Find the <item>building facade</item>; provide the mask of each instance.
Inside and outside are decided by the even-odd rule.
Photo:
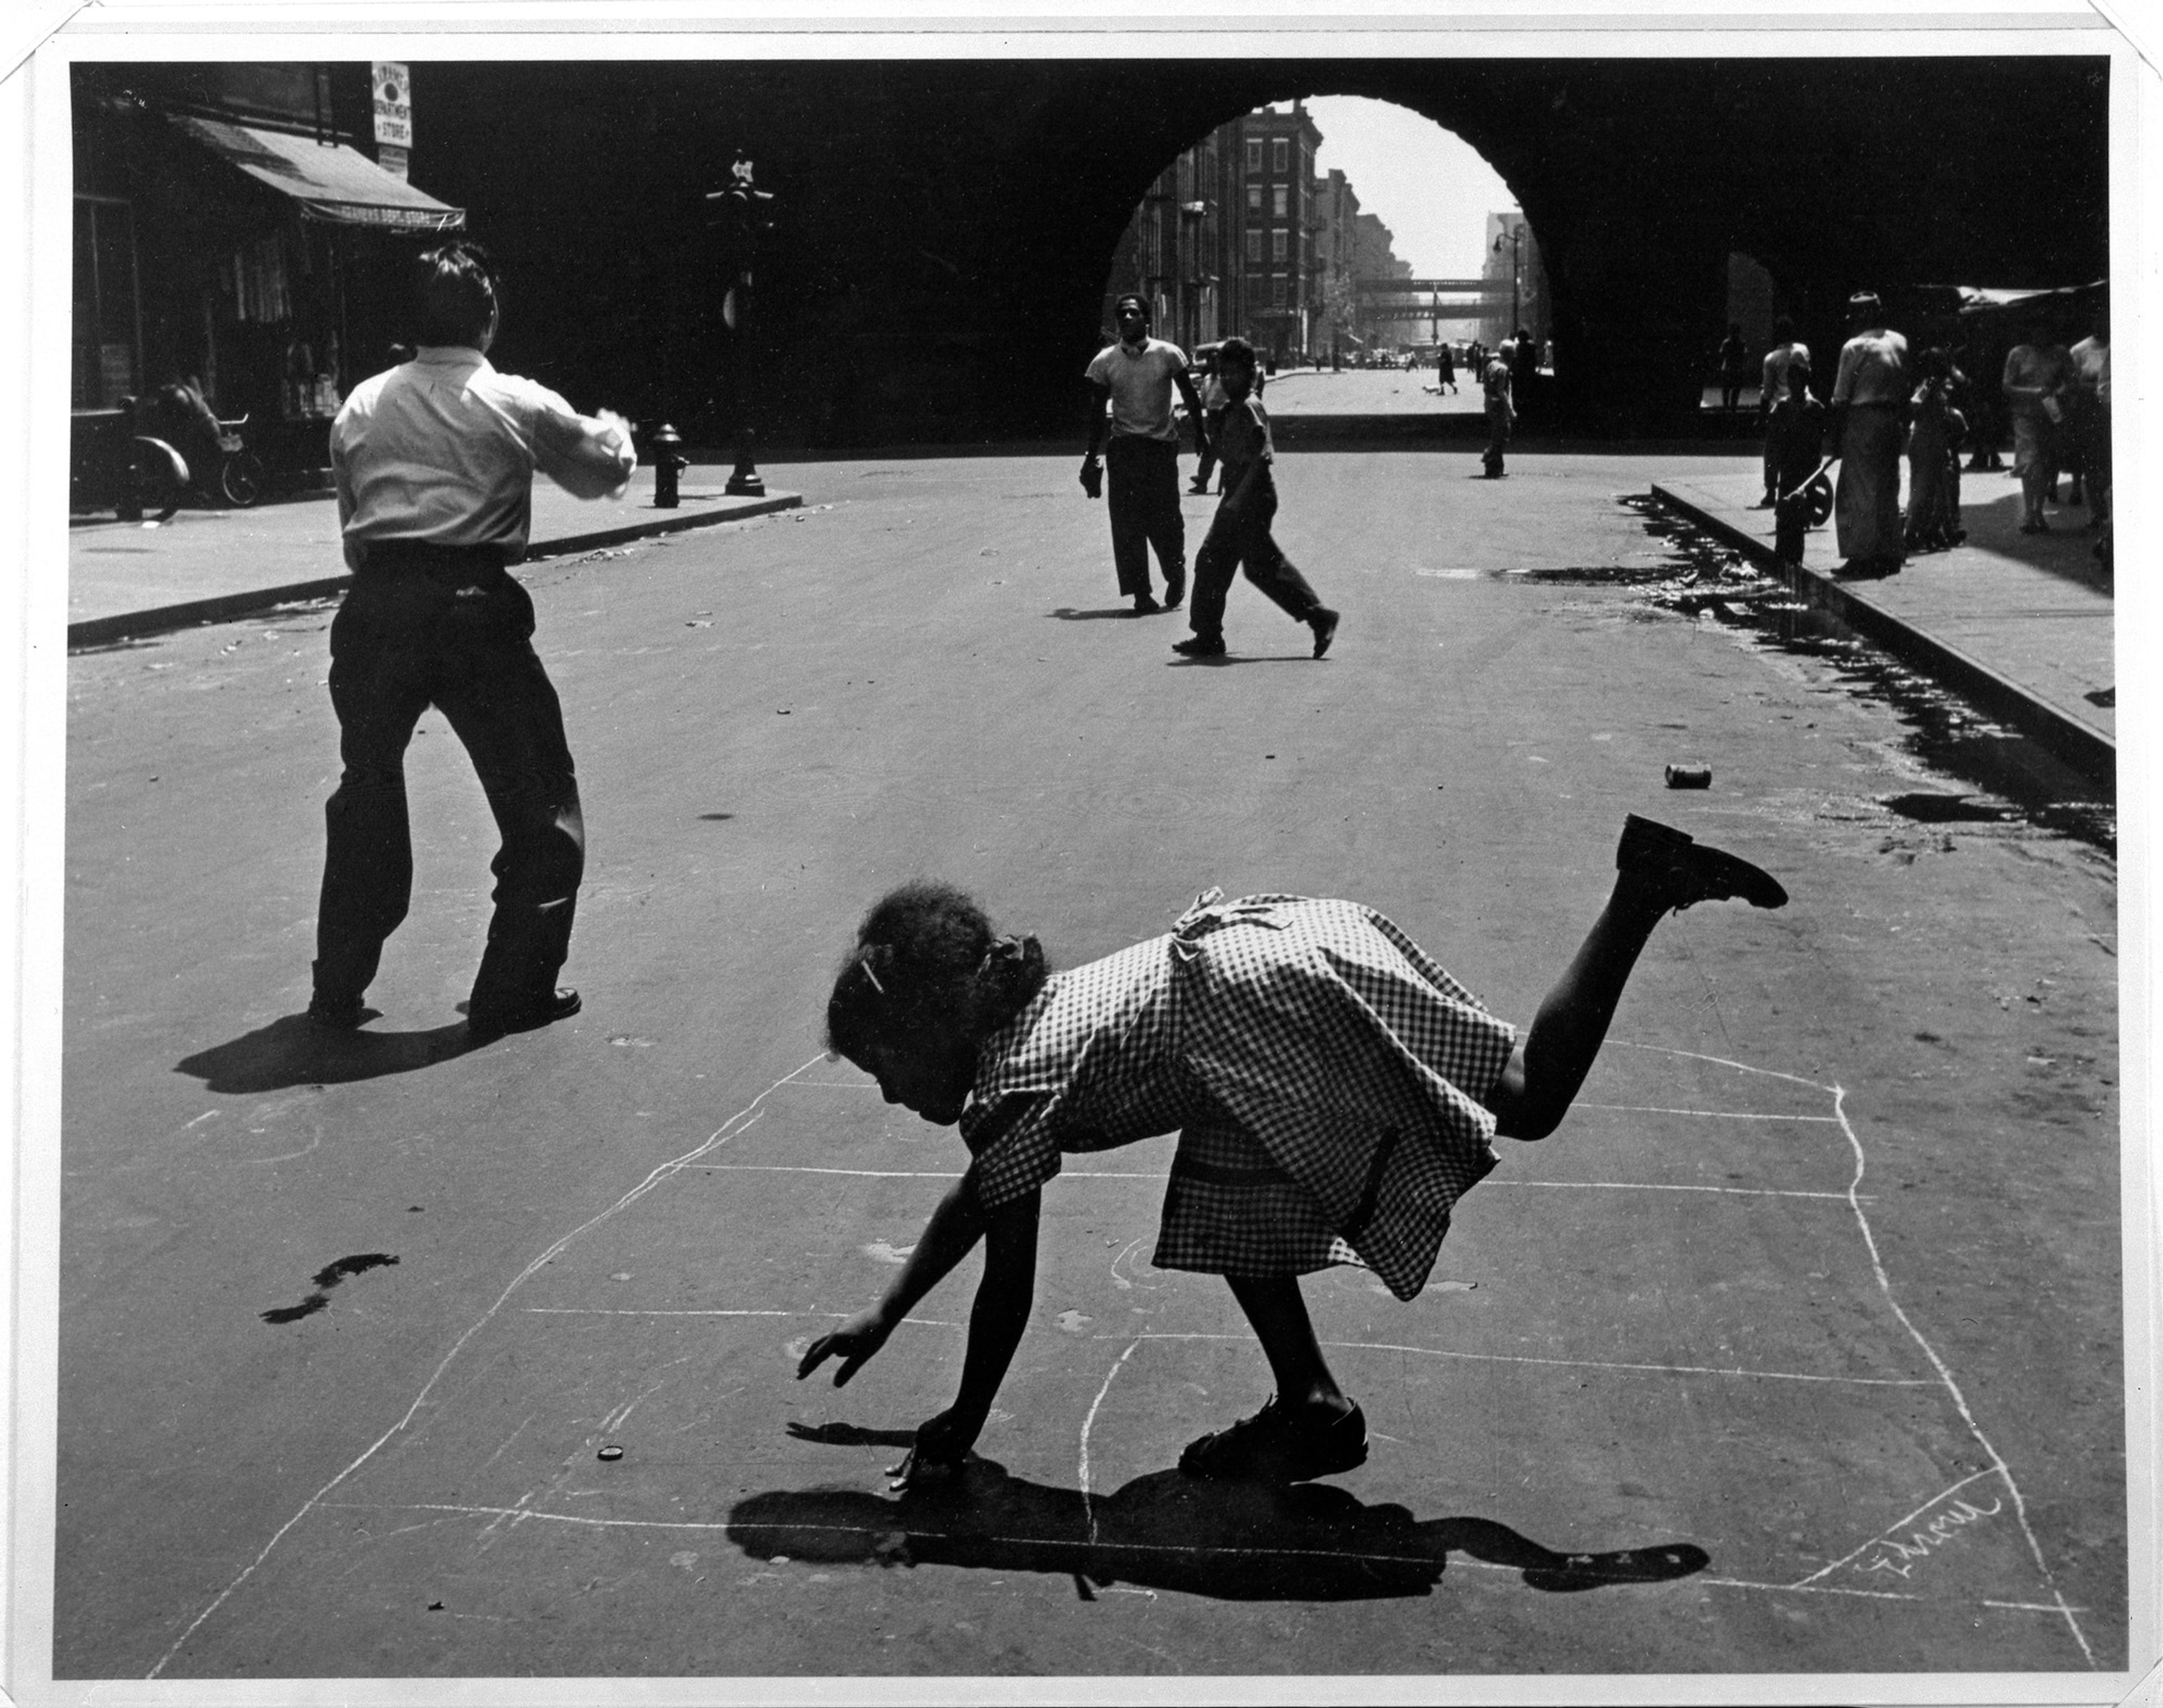
[[[71,402],[79,418],[106,416],[173,379],[194,380],[221,417],[248,417],[249,443],[273,469],[322,466],[329,421],[353,383],[385,365],[404,312],[404,268],[422,244],[463,227],[464,215],[406,181],[397,142],[379,140],[378,115],[390,109],[390,135],[411,134],[402,77],[385,78],[368,64],[80,64],[74,69],[75,249]]]
[[[1349,305],[1333,315],[1326,306],[1333,278],[1345,280],[1349,304],[1349,261],[1345,236],[1357,216],[1357,199],[1338,172],[1317,184],[1312,165],[1322,136],[1301,102],[1260,110],[1218,127],[1164,169],[1135,210],[1115,250],[1103,292],[1103,324],[1108,337],[1115,297],[1135,291],[1152,302],[1155,334],[1189,348],[1236,334],[1249,338],[1266,363],[1279,366],[1328,358],[1338,335],[1349,324]],[[1351,213],[1332,212],[1332,196],[1340,195]]]
[[[1495,289],[1494,306],[1480,317],[1480,338],[1491,349],[1514,335],[1519,326],[1527,329],[1542,348],[1553,334],[1545,275],[1536,237],[1521,210],[1490,212],[1486,229],[1486,255],[1481,277]],[[1500,294],[1505,286],[1511,292],[1506,306]]]

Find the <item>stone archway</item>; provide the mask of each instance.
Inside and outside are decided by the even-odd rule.
[[[511,275],[503,355],[579,397],[698,422],[726,349],[715,329],[719,264],[700,200],[746,148],[780,217],[763,270],[757,344],[762,427],[778,439],[837,446],[1073,434],[1076,375],[1093,348],[1104,258],[1162,163],[1216,124],[1268,103],[1322,94],[1360,95],[1409,108],[1467,140],[1496,168],[1537,232],[1553,294],[1558,426],[1644,433],[1682,428],[1697,406],[1691,353],[1723,308],[1727,254],[1752,253],[1804,300],[1813,330],[1857,283],[2068,284],[2106,270],[2107,61],[2099,56],[1983,60],[1009,61],[415,65],[415,181],[468,211]]]

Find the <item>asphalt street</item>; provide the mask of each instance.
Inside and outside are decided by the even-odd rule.
[[[2084,1673],[2125,1662],[2113,860],[1933,763],[1893,699],[1843,655],[1769,641],[1663,595],[1684,563],[1622,499],[1734,459],[1524,453],[1485,483],[1473,447],[1286,455],[1279,538],[1345,621],[1329,658],[1244,582],[1231,595],[1224,662],[1176,660],[1182,616],[1128,617],[1071,455],[767,467],[804,508],[526,569],[581,774],[591,851],[570,967],[586,1011],[558,1027],[467,1050],[458,1012],[484,930],[493,827],[460,749],[432,713],[412,747],[416,897],[354,1040],[303,1027],[324,801],[336,781],[323,604],[80,654],[70,661],[63,1240],[54,1670],[60,1679],[748,1674]],[[1173,1470],[1181,1443],[1265,1399],[1268,1374],[1220,1281],[1149,1266],[1169,1139],[1082,1159],[1050,1189],[1034,1323],[961,1493],[894,1497],[879,1473],[956,1382],[973,1262],[845,1390],[790,1379],[803,1344],[878,1293],[965,1154],[820,1050],[825,990],[862,910],[903,878],[951,878],[1069,966],[1160,931],[1204,888],[1354,896],[1385,911],[1503,1014],[1525,1021],[1600,906],[1627,811],[1673,822],[1773,870],[1794,898],[1781,913],[1705,905],[1662,925],[1575,1114],[1466,1198],[1425,1297],[1404,1306],[1350,1267],[1309,1282],[1318,1328],[1375,1431],[1365,1468],[1284,1496],[1194,1487]],[[1673,762],[1709,766],[1709,791],[1667,791]]]

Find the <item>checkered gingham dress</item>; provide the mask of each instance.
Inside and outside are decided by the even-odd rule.
[[[1054,1178],[1063,1152],[1097,1150],[1179,1129],[1155,1260],[1156,1265],[1250,1277],[1301,1274],[1341,1262],[1364,1262],[1403,1300],[1416,1297],[1427,1281],[1456,1200],[1495,1166],[1495,1119],[1480,1101],[1508,1061],[1516,1035],[1382,914],[1354,902],[1264,894],[1228,903],[1213,888],[1198,899],[1171,933],[1053,977],[1014,1021],[987,1041],[961,1125],[980,1203],[995,1208]]]

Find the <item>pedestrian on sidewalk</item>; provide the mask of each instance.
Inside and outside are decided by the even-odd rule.
[[[1826,407],[1810,394],[1811,365],[1806,353],[1794,354],[1783,369],[1785,394],[1774,407],[1768,424],[1766,453],[1775,497],[1776,554],[1784,562],[1799,565],[1804,558],[1810,511],[1809,490],[1823,464],[1827,417]]]
[[[1278,895],[1200,897],[1170,932],[1069,972],[1052,973],[1034,937],[998,936],[981,909],[957,889],[922,882],[891,893],[867,917],[829,998],[828,1046],[875,1077],[884,1096],[940,1125],[957,1125],[972,1157],[880,1302],[812,1344],[799,1365],[799,1380],[834,1358],[841,1385],[878,1351],[910,1310],[982,1239],[987,1246],[956,1403],[919,1428],[898,1485],[922,1485],[953,1474],[977,1440],[1033,1309],[1041,1192],[1067,1152],[1098,1150],[1178,1130],[1155,1264],[1224,1276],[1260,1344],[1276,1389],[1260,1413],[1189,1443],[1179,1466],[1190,1477],[1291,1484],[1356,1468],[1369,1453],[1364,1417],[1323,1359],[1297,1278],[1340,1262],[1364,1264],[1402,1301],[1422,1291],[1457,1200],[1495,1166],[1495,1136],[1537,1141],[1560,1125],[1596,1058],[1636,961],[1663,917],[1700,902],[1736,899],[1777,909],[1787,895],[1768,873],[1677,830],[1631,815],[1616,848],[1617,875],[1605,907],[1521,1038],[1380,913],[1354,902]]]
[[[579,798],[557,694],[532,646],[534,605],[505,568],[525,551],[536,469],[582,498],[621,493],[636,463],[629,423],[608,411],[587,417],[538,383],[495,370],[485,357],[500,327],[498,276],[480,245],[458,240],[423,254],[416,263],[414,359],[360,384],[334,419],[329,443],[346,558],[354,579],[331,626],[329,692],[339,723],[343,777],[330,799],[310,1018],[331,1029],[357,1028],[370,1014],[362,1002],[386,940],[407,914],[413,870],[402,758],[421,715],[437,706],[471,757],[502,836],[488,940],[468,1003],[468,1036],[478,1043],[578,1013],[579,993],[554,984],[567,956],[585,846]]]
[[[2071,443],[2072,489],[2067,502],[2077,504],[2086,499],[2091,511],[2090,528],[2099,532],[2104,525],[2108,483],[2107,465],[2108,427],[2101,417],[2098,400],[2100,380],[2108,358],[2108,302],[2099,297],[2091,307],[2088,333],[2069,350],[2069,382],[2067,389],[2067,435]]]
[[[1966,436],[1966,422],[1951,401],[1951,358],[1943,348],[1933,347],[1924,351],[1915,364],[1920,382],[1910,401],[1908,443],[1909,501],[1905,524],[1905,543],[1909,551],[1940,551],[1959,544],[1965,537],[1959,521],[1959,451]]]
[[[1512,395],[1511,366],[1501,351],[1486,358],[1481,375],[1490,437],[1482,456],[1485,479],[1499,479],[1506,476],[1505,454],[1516,417]]]
[[[1907,340],[1886,325],[1881,301],[1873,292],[1862,291],[1849,299],[1850,338],[1841,348],[1832,396],[1834,440],[1841,462],[1835,493],[1837,546],[1846,573],[1888,575],[1900,569],[1904,551],[1899,495],[1899,470],[1909,385]]]
[[[1763,459],[1764,494],[1756,508],[1773,508],[1780,490],[1769,426],[1773,411],[1786,393],[1789,368],[1799,355],[1807,365],[1810,355],[1807,346],[1796,339],[1794,321],[1784,315],[1774,322],[1775,343],[1762,360],[1758,410],[1761,431],[1768,432]]]
[[[1450,343],[1444,341],[1438,344],[1437,353],[1438,396],[1445,390],[1451,395],[1458,395],[1454,354]]]
[[[1723,411],[1731,413],[1738,410],[1740,393],[1748,375],[1747,349],[1740,322],[1731,322],[1726,334],[1719,348],[1718,358],[1721,384],[1721,406]]]
[[[1119,593],[1132,599],[1136,616],[1178,606],[1186,592],[1186,563],[1177,472],[1178,434],[1171,405],[1175,386],[1185,403],[1200,448],[1208,446],[1203,407],[1178,346],[1150,336],[1148,303],[1137,293],[1117,298],[1118,338],[1098,353],[1087,369],[1092,400],[1089,440],[1081,479],[1090,491],[1109,474],[1108,510]],[[1162,605],[1151,595],[1148,555],[1153,548],[1166,588]],[[1108,453],[1100,461],[1108,406],[1111,436]]]
[[[1211,477],[1219,461],[1218,439],[1228,403],[1218,369],[1220,344],[1204,345],[1196,353],[1202,378],[1198,389],[1204,431],[1197,434],[1200,443],[1196,473],[1188,491],[1196,495],[1205,495],[1209,490]]]
[[[1314,658],[1326,655],[1339,622],[1339,613],[1323,606],[1310,584],[1276,545],[1270,529],[1279,504],[1273,480],[1273,448],[1266,411],[1252,392],[1257,361],[1251,344],[1237,338],[1226,340],[1218,349],[1218,375],[1228,401],[1220,432],[1212,441],[1223,460],[1224,495],[1196,561],[1190,637],[1174,645],[1173,651],[1191,657],[1222,657],[1226,651],[1222,626],[1226,596],[1242,565],[1249,580],[1282,610],[1312,631]]]
[[[2064,395],[2070,382],[2071,355],[2057,340],[2046,313],[2037,310],[2019,322],[2019,338],[2005,359],[2001,386],[2013,423],[2015,450],[2014,471],[2021,483],[2023,509],[2020,532],[2031,535],[2050,531],[2044,511],[2046,498],[2054,501],[2060,458],[2059,431],[2064,415]]]

